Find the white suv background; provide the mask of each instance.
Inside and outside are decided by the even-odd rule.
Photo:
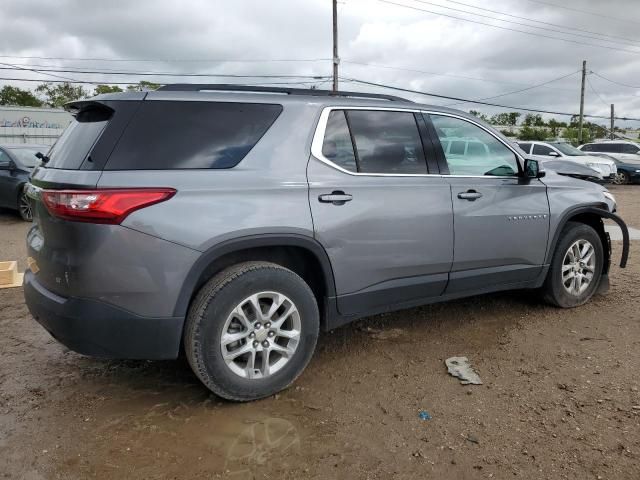
[[[582,151],[588,153],[600,154],[604,153],[622,162],[630,164],[640,164],[640,144],[632,141],[618,140],[608,140],[606,141],[588,143],[577,147]]]
[[[594,169],[601,173],[604,179],[614,178],[617,172],[616,163],[612,160],[593,155],[589,155],[565,142],[550,142],[530,141],[526,142],[522,141],[517,143],[524,151],[535,159],[542,161],[554,159],[561,159],[585,165]]]

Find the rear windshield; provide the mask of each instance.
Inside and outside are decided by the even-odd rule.
[[[221,169],[234,167],[244,158],[270,127],[282,111],[282,105],[270,104],[207,102],[144,101],[114,150],[105,168],[107,170],[197,169]]]
[[[107,124],[112,113],[111,111],[103,108],[92,108],[81,111],[77,114],[74,121],[69,125],[48,153],[49,160],[46,164],[46,168],[67,169],[79,169],[81,165],[100,136]]]

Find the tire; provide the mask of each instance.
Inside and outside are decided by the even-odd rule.
[[[629,175],[625,172],[620,171],[614,176],[613,183],[616,184],[620,185],[629,184],[630,182]]]
[[[558,307],[565,308],[573,308],[584,304],[593,296],[600,283],[604,260],[604,253],[601,240],[597,232],[590,226],[582,223],[568,222],[562,231],[556,247],[547,277],[542,288],[545,301]],[[591,257],[586,249],[587,244],[591,246],[593,252]],[[581,256],[583,251],[587,252],[579,260],[571,261],[576,257]],[[578,250],[568,252],[577,245]],[[574,253],[580,251],[580,256]],[[575,274],[584,275],[580,277]],[[589,280],[589,273],[592,274]],[[588,256],[589,260],[585,261]]]
[[[26,184],[20,187],[20,192],[18,196],[18,200],[17,204],[19,213],[22,220],[29,222],[33,222],[32,206],[31,202],[27,195],[26,190]]]
[[[319,312],[315,296],[303,279],[293,272],[276,264],[264,262],[248,262],[233,266],[216,275],[201,288],[189,308],[183,342],[189,364],[203,384],[220,397],[235,401],[248,401],[267,397],[288,387],[301,374],[313,355],[319,333]],[[227,339],[238,337],[237,341],[231,342]],[[260,312],[253,307],[258,304]]]

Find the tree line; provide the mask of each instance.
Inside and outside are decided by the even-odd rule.
[[[44,107],[59,108],[68,102],[88,98],[100,94],[121,92],[125,91],[120,87],[116,85],[97,85],[92,91],[82,86],[76,86],[69,83],[61,83],[57,84],[47,83],[42,83],[32,90],[7,85],[0,89],[0,105],[7,106]],[[161,85],[141,80],[138,84],[128,85],[126,91],[148,91],[156,89]]]
[[[500,129],[505,136],[516,137],[520,140],[535,141],[543,141],[562,137],[573,143],[578,144],[579,120],[578,115],[573,115],[569,122],[559,121],[553,118],[546,120],[539,114],[527,113],[523,118],[520,112],[504,112],[489,116],[475,110],[470,110],[469,113],[492,125],[500,127],[520,127],[517,132],[508,129]],[[583,143],[599,138],[606,138],[609,133],[607,127],[584,120],[582,131]],[[622,131],[617,126],[614,131]]]

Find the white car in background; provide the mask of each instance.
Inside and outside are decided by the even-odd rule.
[[[601,173],[602,177],[606,180],[613,180],[617,172],[616,164],[613,160],[585,153],[566,142],[517,141],[519,147],[535,159],[543,161],[553,158],[567,160],[587,166]]]
[[[640,144],[632,141],[624,140],[605,140],[607,141],[602,141],[587,143],[578,147],[582,151],[588,154],[606,154],[614,158],[627,164],[640,164]]]

